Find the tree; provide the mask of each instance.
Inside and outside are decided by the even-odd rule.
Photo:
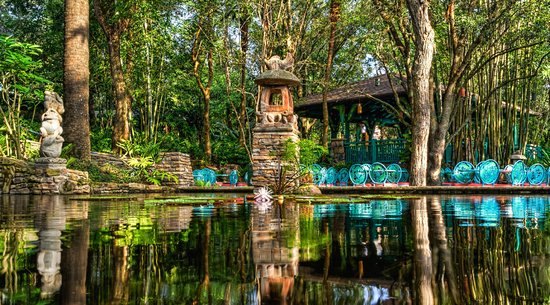
[[[119,151],[117,144],[125,140],[130,140],[130,126],[132,99],[126,82],[122,64],[121,51],[122,36],[128,29],[131,19],[131,14],[135,9],[135,4],[128,1],[115,2],[103,0],[94,0],[94,13],[107,39],[109,56],[111,79],[112,77],[112,89],[114,93],[116,113],[113,126],[112,147],[115,152]]]
[[[428,140],[430,128],[430,112],[433,92],[430,88],[430,74],[434,49],[434,38],[435,34],[431,24],[429,13],[429,9],[430,1],[414,0],[407,0],[408,9],[411,16],[415,39],[414,38],[415,53],[412,71],[412,133],[411,168],[411,185],[416,185],[421,186],[426,185],[427,156],[428,148]]]
[[[377,55],[380,57],[387,56],[395,59],[395,66],[401,69],[400,74],[406,89],[411,111],[407,111],[405,107],[398,100],[396,109],[391,109],[399,119],[406,120],[410,116],[412,135],[410,171],[411,169],[411,185],[421,186],[426,185],[428,142],[430,131],[430,123],[431,107],[433,91],[430,87],[430,76],[435,43],[435,35],[429,15],[430,1],[417,1],[413,0],[399,1],[398,5],[390,8],[388,3],[380,0],[375,0],[375,5],[385,25],[397,52],[389,51],[387,55]],[[405,3],[407,8],[408,14],[403,13]],[[387,68],[389,61],[382,59]],[[399,110],[406,115],[398,115]],[[390,82],[394,81],[390,76]]]
[[[244,147],[247,145],[245,128],[247,125],[247,114],[246,110],[247,106],[246,77],[247,71],[247,56],[249,45],[249,29],[250,17],[249,10],[245,2],[243,1],[239,18],[240,48],[241,53],[240,60],[240,87],[239,87],[241,98],[238,121],[239,119],[239,143]]]
[[[89,5],[88,0],[66,0],[65,5],[64,81],[64,104],[65,108],[64,121],[64,137],[66,142],[74,145],[73,155],[83,160],[90,160],[91,154],[89,115],[89,49],[88,45],[89,35]]]
[[[12,157],[19,159],[27,158],[26,149],[26,140],[32,138],[25,128],[20,127],[27,125],[24,118],[28,111],[25,109],[35,109],[38,103],[36,102],[43,98],[43,86],[48,81],[38,75],[37,71],[41,68],[42,63],[35,59],[42,51],[38,45],[22,43],[13,38],[0,35],[0,118],[2,121],[2,126],[0,130],[5,135],[0,146],[0,155]]]
[[[511,31],[511,22],[520,16],[522,8],[529,3],[511,0],[472,4],[457,3],[453,0],[448,3],[445,11],[446,31],[441,34],[443,42],[441,50],[441,57],[449,60],[442,65],[437,66],[443,71],[435,71],[436,74],[442,74],[444,81],[444,88],[434,102],[430,135],[428,166],[428,183],[433,184],[440,184],[440,171],[451,122],[456,114],[457,102],[461,101],[457,88],[477,76],[483,67],[490,64],[496,64],[497,58],[511,51],[493,48],[505,39],[511,38],[509,34],[515,36],[518,32]],[[466,14],[475,12],[478,18],[467,19],[467,23],[463,21],[466,16],[456,16],[457,11],[462,14]],[[523,48],[523,46],[514,46],[512,48]]]
[[[213,47],[209,41],[212,37],[207,35],[213,33],[212,10],[210,7],[206,16],[200,16],[195,34],[192,51],[193,71],[197,84],[203,96],[203,121],[202,140],[206,161],[210,161],[212,155],[210,131],[210,110],[211,90],[214,77]],[[207,69],[207,76],[206,83],[202,80],[201,69],[202,64],[206,61]]]
[[[470,2],[454,1],[445,2],[435,1],[430,3],[431,22],[435,30],[435,41],[437,48],[432,65],[432,71],[427,78],[434,93],[430,93],[430,133],[428,145],[428,155],[427,184],[439,184],[443,156],[448,143],[459,134],[463,137],[456,138],[454,150],[462,152],[464,143],[472,140],[472,134],[466,135],[461,131],[467,126],[474,127],[483,125],[476,140],[478,150],[470,155],[484,156],[483,151],[487,134],[491,133],[494,140],[494,131],[498,129],[494,123],[490,129],[481,118],[487,116],[487,108],[494,113],[501,113],[503,97],[500,90],[511,90],[520,78],[527,79],[534,77],[537,73],[523,73],[521,77],[497,77],[513,71],[513,69],[499,69],[498,73],[495,68],[502,65],[502,58],[518,50],[529,50],[541,44],[544,34],[535,33],[529,28],[538,27],[535,16],[543,14],[533,9],[534,1],[519,2],[511,0],[507,1]],[[412,19],[406,10],[404,0],[393,2],[382,0],[373,0],[384,27],[377,29],[388,33],[389,41],[385,41],[386,37],[378,35],[380,42],[374,53],[383,64],[389,74],[398,74],[407,92],[409,102],[392,110],[399,117],[416,124],[419,119],[413,119],[414,111],[409,111],[415,98],[414,80],[416,75],[413,71],[417,49]],[[469,83],[478,86],[478,91],[490,85],[495,90],[484,90],[487,94],[473,101],[474,92],[467,97],[464,91]],[[534,61],[532,56],[520,56],[516,58],[525,71],[533,62],[540,63],[546,55],[542,55]],[[472,124],[473,115],[478,117],[478,124]],[[526,108],[513,102],[509,104],[518,105],[524,113]],[[492,103],[478,102],[488,99],[494,99]],[[524,21],[525,16],[531,16],[528,22]],[[380,27],[380,23],[374,23],[373,26]],[[411,161],[414,167],[418,161]],[[526,26],[517,26],[525,22]],[[491,73],[485,67],[490,67]],[[469,107],[475,103],[476,107]]]
[[[330,78],[335,50],[335,40],[337,23],[340,18],[340,0],[331,0],[330,5],[329,21],[330,25],[330,32],[328,49],[323,88],[322,104],[323,108],[323,122],[322,143],[325,148],[329,148],[328,147],[329,138],[328,140],[329,129],[329,115],[328,110],[327,95]]]

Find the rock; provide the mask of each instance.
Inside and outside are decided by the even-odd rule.
[[[323,194],[322,193],[318,187],[316,185],[312,184],[305,184],[303,185],[302,185],[297,189],[296,194],[304,195],[321,194]]]

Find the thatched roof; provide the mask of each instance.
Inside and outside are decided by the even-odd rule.
[[[327,102],[329,105],[329,109],[337,105],[352,105],[360,102],[372,112],[387,112],[381,104],[371,97],[382,100],[390,104],[395,104],[395,96],[387,75],[381,75],[353,83],[347,84],[332,90],[327,93]],[[295,105],[295,112],[304,117],[322,118],[322,93],[319,94],[310,95],[298,101]],[[400,96],[406,96],[406,92],[399,79],[393,78],[392,83]]]
[[[330,103],[352,101],[362,100],[368,98],[368,94],[377,98],[384,99],[389,97],[393,98],[394,94],[389,82],[387,75],[380,75],[364,80],[349,84],[333,89],[327,93],[327,102]],[[298,105],[302,106],[322,103],[322,93],[318,94],[306,96]],[[393,79],[393,84],[399,95],[404,95],[406,92],[402,85],[400,80],[396,78]]]

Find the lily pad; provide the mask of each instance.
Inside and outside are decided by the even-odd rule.
[[[121,196],[102,196],[82,197],[73,197],[68,200],[73,201],[138,201],[141,199],[137,197],[129,197],[125,194],[123,198],[122,194]]]

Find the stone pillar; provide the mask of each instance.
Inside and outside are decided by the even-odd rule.
[[[178,183],[171,181],[163,181],[163,185],[167,185],[177,187],[185,187],[189,186],[194,185],[191,162],[188,154],[177,152],[166,152],[161,154],[161,161],[153,166],[157,169],[170,173],[171,173],[178,177]]]
[[[60,194],[65,192],[64,187],[66,181],[68,180],[67,175],[66,160],[62,158],[56,158],[44,157],[42,158],[38,158],[35,163],[35,173],[37,181],[37,185],[33,191],[34,194]]]
[[[293,131],[269,130],[268,129],[260,130],[255,129],[253,135],[253,149],[252,153],[253,167],[253,176],[252,183],[257,186],[270,185],[274,184],[276,181],[280,164],[280,158],[285,146],[285,142],[289,139],[296,142],[299,140],[298,134]],[[296,172],[292,170],[287,172],[287,177],[289,177]]]
[[[33,186],[32,193],[35,194],[85,194],[90,193],[90,188],[88,178],[88,173],[69,169],[66,168],[66,160],[62,158],[57,158],[43,157],[36,160],[34,167],[34,175],[30,177],[30,181]]]
[[[345,162],[346,158],[345,152],[344,139],[334,138],[331,141],[330,154],[332,158],[332,160],[336,163],[341,162]]]
[[[284,151],[286,141],[290,140],[295,141],[299,140],[297,124],[297,117],[294,113],[292,95],[290,90],[290,86],[294,86],[300,83],[299,79],[291,73],[279,68],[288,68],[288,56],[282,62],[277,55],[266,62],[271,69],[261,74],[255,81],[260,87],[260,102],[256,114],[256,125],[253,130],[252,153],[252,165],[253,171],[252,180],[252,184],[258,186],[269,186],[274,185],[277,181],[281,163],[281,156]],[[286,177],[290,178],[296,172],[297,168],[292,168],[287,171]]]

